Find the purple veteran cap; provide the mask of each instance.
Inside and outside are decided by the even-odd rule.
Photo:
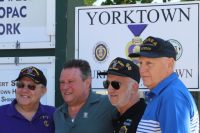
[[[32,66],[24,68],[20,71],[20,73],[17,79],[15,80],[18,81],[22,78],[24,77],[28,77],[32,79],[36,84],[43,84],[45,86],[47,85],[47,81],[45,76],[44,75],[42,71],[35,67]]]

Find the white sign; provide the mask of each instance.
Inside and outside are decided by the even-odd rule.
[[[50,57],[24,57],[16,58],[12,57],[4,58],[0,58],[0,74],[1,72],[0,81],[0,105],[2,105],[10,103],[15,97],[16,88],[15,84],[15,80],[18,76],[21,69],[30,66],[34,66],[40,69],[44,74],[47,79],[47,93],[42,97],[41,102],[41,103],[50,105],[54,106],[55,104],[55,61],[55,57],[48,56]]]
[[[4,49],[25,48],[54,48],[55,46],[55,12],[55,0],[0,0],[0,21],[1,19],[0,26],[0,49]]]
[[[76,48],[76,58],[86,59],[90,64],[92,68],[93,79],[92,88],[103,88],[102,82],[106,77],[97,75],[98,71],[106,71],[110,63],[114,58],[119,57],[128,58],[128,54],[136,51],[142,40],[149,36],[159,37],[166,40],[170,40],[175,47],[178,53],[175,70],[179,77],[191,91],[200,91],[199,55],[199,49],[200,27],[199,29],[200,21],[199,17],[200,15],[199,2],[183,2],[179,3],[152,4],[132,5],[107,6],[95,7],[77,7],[76,10]],[[141,81],[140,88],[145,88]]]

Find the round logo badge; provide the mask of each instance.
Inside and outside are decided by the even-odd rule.
[[[109,54],[108,45],[107,47],[106,43],[102,42],[98,42],[95,46],[93,50],[93,55],[96,61],[100,62],[104,62]]]
[[[180,59],[181,55],[182,57],[183,50],[182,46],[178,41],[174,39],[169,39],[171,40],[168,40],[174,47],[177,53],[176,58],[176,60]]]
[[[119,133],[127,133],[128,130],[126,126],[122,126],[119,131]]]
[[[134,62],[134,63],[139,65],[139,63],[138,58],[130,58],[127,56],[131,53],[136,53],[140,52],[140,46],[142,43],[142,38],[139,37],[135,37],[129,42],[128,43],[126,46],[125,51],[127,58],[128,58]]]

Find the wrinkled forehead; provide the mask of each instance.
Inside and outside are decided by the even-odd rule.
[[[128,80],[132,78],[121,76],[110,74],[107,75],[107,80],[114,81],[122,81],[120,82],[130,81]]]
[[[81,74],[81,72],[79,68],[66,68],[62,70],[61,75],[72,76],[80,76]]]
[[[144,63],[158,63],[158,64],[164,61],[164,62],[170,59],[171,58],[166,57],[162,57],[156,58],[144,57],[142,56],[138,58],[139,62],[139,64]]]
[[[64,81],[73,80],[82,79],[82,74],[80,70],[81,69],[75,68],[66,68],[64,69],[63,69],[60,75],[60,80]]]

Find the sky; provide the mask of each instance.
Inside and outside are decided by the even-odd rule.
[[[99,5],[104,1],[106,0],[98,0],[93,4],[95,5]]]

